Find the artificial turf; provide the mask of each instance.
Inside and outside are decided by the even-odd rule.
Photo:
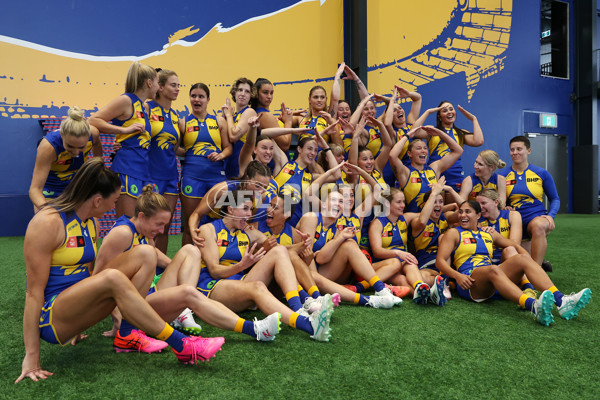
[[[170,350],[157,354],[113,353],[111,340],[100,335],[112,325],[108,319],[88,330],[89,338],[76,346],[62,347],[41,342],[41,366],[55,374],[46,381],[13,383],[19,375],[24,352],[22,337],[22,318],[25,284],[25,270],[22,254],[23,237],[0,237],[2,276],[0,298],[0,324],[4,345],[0,358],[0,398],[15,399],[27,398],[58,399],[103,398],[127,399],[248,398],[326,399],[345,398],[370,399],[386,398],[503,399],[600,399],[600,315],[594,300],[572,321],[564,321],[555,313],[555,323],[550,327],[544,327],[535,322],[531,314],[506,301],[490,301],[479,305],[455,298],[444,307],[414,305],[409,299],[393,310],[377,310],[342,304],[332,316],[333,337],[330,343],[313,342],[307,335],[284,326],[274,342],[267,343],[257,342],[244,335],[220,330],[202,323],[204,336],[224,336],[226,341],[221,352],[209,362],[194,366],[180,365]],[[600,258],[600,215],[559,215],[556,220],[557,230],[550,235],[547,257],[555,266],[550,276],[558,288],[567,293],[589,286],[597,297],[600,287],[594,273]],[[171,236],[169,254],[174,255],[180,241],[180,236]],[[240,315],[247,319],[264,317],[260,312],[245,312]]]

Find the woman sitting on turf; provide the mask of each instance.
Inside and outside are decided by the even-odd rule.
[[[247,325],[248,329],[243,332],[259,340],[272,341],[279,329],[279,318],[276,313],[261,321],[244,321],[222,304],[209,299],[195,289],[199,277],[201,258],[200,250],[195,245],[186,245],[171,259],[155,247],[157,257],[157,266],[164,270],[156,285],[149,290],[147,301],[164,315],[173,315],[173,326],[187,333],[199,335],[201,328],[195,321],[189,308],[204,321],[219,328],[234,331],[238,326]],[[152,191],[153,186],[147,185],[137,200],[133,217],[122,216],[117,221],[103,241],[99,251],[94,274],[101,273],[104,269],[109,268],[110,261],[142,244],[155,245],[154,238],[163,231],[171,216],[170,206],[164,196]],[[137,344],[127,339],[134,327],[126,321],[122,321],[114,340],[114,347],[117,352],[135,350],[152,352],[153,348],[137,348]],[[173,309],[185,310],[176,315],[173,313]],[[161,347],[157,343],[155,348]]]
[[[591,299],[591,290],[586,288],[575,294],[564,295],[559,291],[538,263],[537,264],[521,246],[496,232],[488,233],[478,229],[477,223],[481,216],[481,208],[476,201],[466,201],[459,206],[459,227],[448,230],[441,241],[436,261],[437,268],[443,273],[456,280],[459,295],[465,299],[481,302],[491,298],[497,292],[503,297],[532,312],[542,325],[549,326],[554,320],[552,313],[553,304],[557,305],[560,316],[565,319],[572,319]],[[497,265],[491,262],[493,244],[503,247],[513,246],[520,253]],[[535,300],[523,292],[518,286],[525,273],[535,288],[543,291],[539,299]]]
[[[222,303],[232,310],[238,312],[255,306],[266,314],[279,313],[286,325],[308,332],[316,341],[328,341],[330,337],[329,323],[333,308],[331,296],[326,294],[319,308],[312,315],[302,314],[303,307],[298,292],[298,283],[286,248],[278,245],[267,251],[262,245],[266,239],[265,235],[247,223],[252,218],[252,194],[243,190],[235,190],[227,193],[225,209],[226,213],[223,218],[203,225],[199,231],[199,237],[203,239],[204,245],[202,252],[202,267],[198,284],[198,289],[212,299]],[[274,279],[285,295],[289,308],[274,297],[267,287]]]
[[[42,369],[40,363],[40,339],[57,344],[74,344],[85,337],[81,332],[103,320],[117,305],[127,320],[152,336],[165,341],[172,346],[179,361],[195,363],[197,359],[207,360],[220,350],[224,338],[210,338],[188,337],[174,330],[164,320],[173,318],[183,310],[174,307],[169,311],[174,314],[161,316],[140,294],[148,292],[157,260],[156,253],[152,247],[142,245],[112,260],[104,272],[91,276],[90,272],[96,256],[96,220],[113,207],[120,195],[121,183],[117,174],[107,169],[101,159],[95,158],[83,164],[71,182],[60,196],[43,206],[30,222],[25,235],[24,249],[27,278],[27,288],[23,321],[23,331],[26,354],[22,366],[22,372],[16,383],[27,377],[35,381],[48,378],[52,373]],[[136,340],[147,341],[146,336],[138,330]]]

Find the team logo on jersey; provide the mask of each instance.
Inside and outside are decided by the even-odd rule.
[[[380,137],[379,133],[376,133],[371,135],[371,139],[372,141],[380,138]]]
[[[152,115],[152,120],[155,121],[164,122],[164,117],[162,116],[156,115]]]
[[[320,233],[319,232],[315,232],[315,239],[317,239],[317,241],[320,237]]]
[[[211,280],[207,285],[207,289],[212,289],[212,288],[217,282],[217,280]]]
[[[514,180],[507,180],[506,182],[506,186],[516,185],[517,181],[516,183],[516,180],[512,179]]]
[[[284,174],[285,173],[293,176],[295,172],[294,170],[289,168],[290,167],[287,167],[283,169]]]
[[[342,230],[347,226],[345,225],[339,224],[341,225],[337,225],[336,228],[338,230]]]
[[[66,248],[74,248],[85,247],[85,240],[83,236],[72,236],[68,238],[66,242]]]
[[[474,238],[466,238],[464,239],[463,240],[463,244],[467,245],[470,244],[476,244],[477,242],[478,241]]]
[[[190,132],[199,131],[199,126],[189,126],[191,127],[187,127],[187,132]]]

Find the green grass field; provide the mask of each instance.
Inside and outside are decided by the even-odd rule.
[[[19,399],[142,398],[146,399],[237,398],[335,399],[340,398],[374,399],[385,398],[409,399],[428,398],[461,399],[600,399],[600,313],[594,300],[572,321],[562,320],[555,311],[556,323],[549,328],[540,326],[529,313],[506,301],[490,301],[483,304],[474,304],[455,297],[444,307],[414,305],[410,300],[392,310],[377,310],[342,304],[332,316],[333,337],[330,343],[315,343],[307,335],[284,326],[274,343],[259,343],[244,335],[223,331],[203,324],[203,336],[224,336],[226,341],[222,351],[208,363],[192,366],[179,364],[170,350],[159,354],[116,354],[112,349],[112,342],[100,334],[111,326],[109,319],[88,330],[89,338],[75,347],[61,347],[43,342],[41,348],[42,367],[54,373],[48,380],[36,383],[28,380],[16,385],[12,384],[19,375],[24,352],[22,337],[22,316],[25,286],[25,270],[22,253],[23,237],[0,238],[2,278],[0,296],[0,324],[4,345],[0,357],[0,398]],[[596,296],[600,295],[600,286],[594,272],[600,258],[600,215],[560,215],[557,219],[557,229],[550,237],[547,257],[555,266],[550,276],[558,288],[567,294],[589,286]],[[176,251],[181,237],[173,236],[169,248],[170,256]],[[257,312],[245,312],[243,318],[263,317]]]

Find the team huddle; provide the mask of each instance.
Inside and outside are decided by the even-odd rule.
[[[209,115],[210,88],[202,82],[189,87],[190,114],[182,118],[171,106],[179,95],[180,81],[175,71],[154,68],[135,62],[128,71],[125,92],[86,120],[81,110],[73,106],[57,131],[51,132],[39,143],[30,194],[36,212],[27,229],[24,247],[27,283],[23,328],[26,353],[20,378],[44,379],[53,374],[40,366],[40,339],[63,345],[81,340],[83,331],[112,314],[113,328],[104,334],[113,338],[116,352],[160,352],[169,345],[181,363],[207,361],[223,347],[224,337],[204,338],[194,315],[209,325],[247,335],[259,341],[274,341],[281,323],[307,333],[314,341],[330,341],[332,313],[341,302],[379,309],[398,307],[408,295],[415,304],[444,306],[453,294],[478,303],[491,298],[505,298],[530,311],[543,326],[552,324],[554,305],[563,319],[572,319],[591,299],[590,288],[568,296],[560,292],[545,272],[553,267],[545,259],[546,237],[553,229],[560,202],[551,174],[527,162],[531,146],[526,136],[516,136],[509,141],[512,164],[509,168],[492,149],[480,151],[472,174],[465,176],[461,160],[464,146],[481,147],[485,138],[476,116],[446,101],[421,113],[422,95],[394,86],[392,96],[371,94],[353,71],[342,63],[334,76],[329,102],[326,89],[317,85],[310,90],[308,109],[295,111],[282,104],[278,114],[270,111],[275,86],[266,79],[236,79],[219,115]],[[167,257],[168,229],[179,198],[182,206],[183,244],[173,258]],[[115,206],[118,219],[97,249],[97,219]],[[353,81],[362,100],[354,111],[340,96],[342,79]],[[99,132],[115,135],[114,158],[110,170],[103,163]],[[236,314],[249,309],[258,309],[267,317],[250,321]],[[471,131],[456,127],[457,110],[472,124]],[[434,126],[425,124],[432,114],[436,119]],[[386,105],[378,117],[376,103]],[[543,204],[544,194],[549,198],[549,211]],[[181,157],[181,177],[177,168],[177,157]],[[411,104],[408,114],[399,103]]]

